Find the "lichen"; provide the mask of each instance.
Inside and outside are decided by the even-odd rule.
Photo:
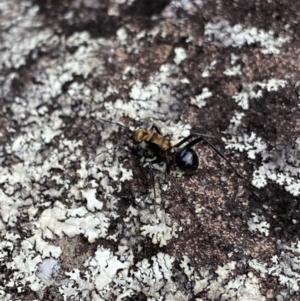
[[[254,27],[245,28],[240,24],[236,24],[231,26],[227,20],[222,20],[217,23],[207,23],[205,27],[205,35],[209,36],[210,41],[214,36],[214,42],[219,44],[225,47],[241,47],[245,45],[249,45],[257,43],[261,44],[261,52],[264,54],[280,54],[280,49],[284,43],[288,42],[291,38],[288,36],[283,36],[275,37],[275,33],[271,30],[267,32],[265,30]]]
[[[111,1],[106,8],[105,2],[83,1],[78,12],[78,3],[64,3],[63,15],[59,9],[48,15],[47,10],[53,3],[48,1],[46,6],[34,6],[31,1],[3,0],[0,4],[0,80],[3,111],[1,116],[0,175],[0,257],[1,269],[0,300],[33,299],[46,299],[45,292],[53,292],[56,299],[109,300],[139,299],[156,300],[189,300],[200,296],[209,300],[266,300],[261,285],[268,276],[279,283],[277,296],[299,292],[299,242],[296,237],[291,243],[278,240],[274,246],[274,225],[260,208],[254,208],[243,194],[248,188],[243,180],[226,178],[224,170],[220,171],[223,184],[215,188],[219,175],[198,173],[184,178],[185,184],[193,196],[196,209],[194,216],[186,210],[177,215],[179,204],[174,203],[182,196],[166,181],[164,164],[154,166],[154,185],[149,184],[150,152],[145,146],[132,146],[128,133],[137,127],[150,128],[154,123],[174,144],[195,131],[188,122],[205,127],[205,123],[224,115],[230,121],[227,130],[221,134],[225,147],[235,154],[247,152],[247,166],[254,165],[252,184],[259,189],[271,182],[283,187],[292,196],[300,195],[299,136],[289,143],[273,145],[246,124],[252,104],[259,104],[265,92],[276,95],[291,85],[283,75],[277,78],[245,74],[249,68],[243,51],[257,44],[263,58],[276,57],[291,38],[282,31],[277,35],[271,30],[237,24],[231,26],[227,20],[205,24],[200,34],[189,17],[199,15],[199,9],[212,4],[207,0],[171,1],[160,13],[145,16],[143,22],[130,22],[130,11],[138,5],[138,1]],[[266,255],[263,248],[254,254],[252,243],[262,238],[268,239],[274,254]],[[228,191],[218,194],[225,186],[229,191],[231,182],[238,185],[237,197],[228,199]],[[224,128],[225,120],[215,124],[209,131]],[[235,229],[233,213],[244,229]],[[225,50],[221,60],[215,49]],[[171,174],[175,177],[183,174],[174,169]],[[239,92],[233,86],[238,82],[242,82]],[[87,10],[89,16],[99,12],[96,18],[86,18]],[[228,101],[235,108],[221,106]],[[203,163],[207,154],[204,147]],[[229,98],[220,102],[220,96]]]

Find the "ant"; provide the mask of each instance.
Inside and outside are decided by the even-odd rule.
[[[206,139],[206,135],[197,134],[193,133],[183,139],[174,145],[172,145],[170,139],[163,135],[157,126],[153,125],[150,129],[139,128],[131,132],[131,136],[133,144],[140,144],[144,141],[147,145],[148,149],[150,149],[155,156],[153,160],[149,161],[150,167],[152,164],[164,162],[166,165],[166,175],[171,181],[188,204],[192,212],[195,214],[195,209],[188,200],[188,198],[172,176],[171,173],[171,168],[175,166],[187,173],[191,173],[197,170],[199,165],[199,157],[192,147],[202,141],[206,142],[217,154],[225,160],[235,173],[239,177],[243,178],[237,171],[223,153],[216,148],[210,141]],[[116,125],[129,130],[129,128],[121,124],[103,119],[97,118],[101,121]],[[154,178],[151,169],[151,180],[154,188]],[[87,164],[98,156],[98,154],[87,162]],[[184,145],[189,139],[194,139],[185,145]],[[115,146],[116,148],[120,143]],[[155,189],[154,194],[155,196]]]

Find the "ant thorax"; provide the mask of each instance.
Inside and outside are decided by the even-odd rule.
[[[132,139],[134,143],[139,144],[143,142],[146,142],[157,145],[162,151],[166,151],[172,148],[170,140],[153,130],[147,130],[139,128],[132,133]]]

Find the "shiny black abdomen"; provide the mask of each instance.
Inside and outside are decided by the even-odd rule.
[[[190,148],[183,148],[183,149],[176,153],[176,163],[179,168],[184,171],[189,172],[195,171],[198,167],[199,163],[199,159],[198,156],[194,150]]]

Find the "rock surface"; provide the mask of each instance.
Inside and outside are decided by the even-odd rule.
[[[300,262],[299,220],[300,170],[300,53],[299,37],[300,3],[286,0],[229,1],[189,0],[176,1],[124,0],[98,1],[94,0],[38,1],[2,0],[0,4],[0,99],[1,103],[0,152],[0,259],[1,265],[0,300],[211,300],[299,300]],[[132,145],[130,134],[136,128],[150,128],[154,123],[173,144],[192,133],[207,135],[209,141],[226,156],[241,177],[204,141],[193,146],[199,157],[199,169],[192,174],[185,174],[172,165],[172,172],[176,185],[165,176],[165,164],[155,164],[153,168],[147,163],[152,157],[147,145]]]

